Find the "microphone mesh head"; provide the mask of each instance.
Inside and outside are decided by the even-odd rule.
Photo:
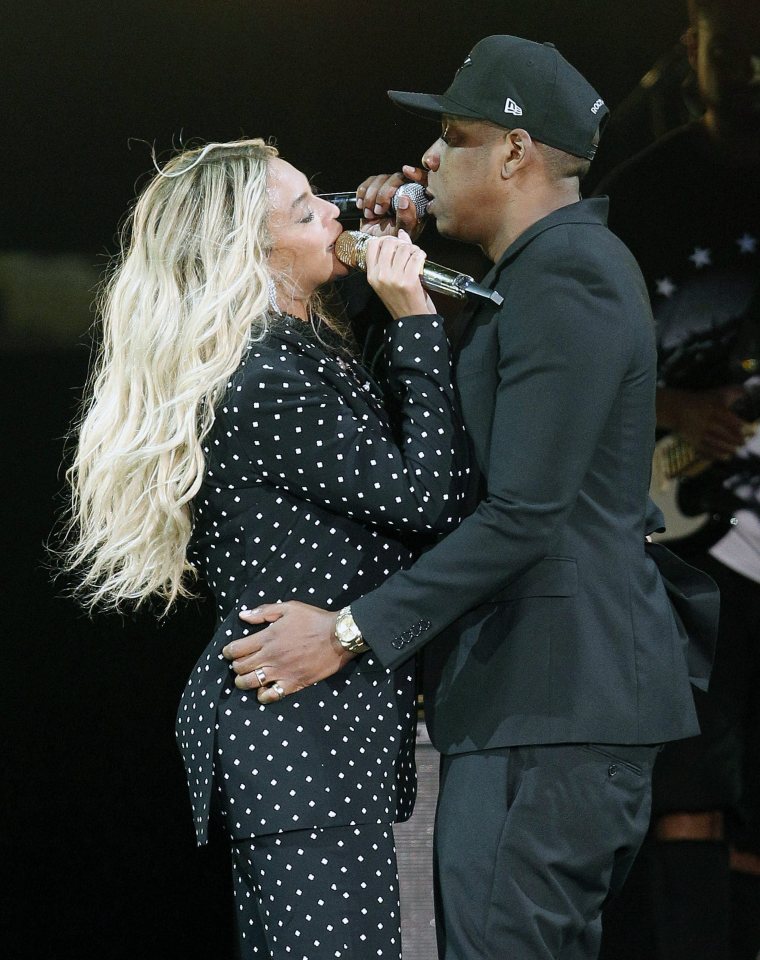
[[[397,209],[397,203],[399,198],[403,196],[407,196],[416,209],[417,218],[422,220],[426,215],[427,207],[430,202],[424,187],[420,184],[415,182],[409,182],[401,185],[392,198],[392,205],[394,210]]]
[[[335,242],[335,253],[338,259],[346,265],[366,272],[366,244],[369,236],[358,231],[345,231],[340,234]]]

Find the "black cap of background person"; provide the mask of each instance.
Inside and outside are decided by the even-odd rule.
[[[549,43],[542,44],[507,35],[493,35],[477,43],[458,71],[447,91],[441,95],[388,91],[391,100],[412,112],[436,119],[443,114],[485,120],[508,129],[523,128],[537,141],[579,157],[591,160],[596,152],[595,136],[609,112],[601,97],[575,68]]]

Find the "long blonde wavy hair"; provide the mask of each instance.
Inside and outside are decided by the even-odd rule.
[[[278,154],[273,146],[255,138],[186,150],[169,161],[145,187],[123,229],[120,257],[101,295],[102,340],[86,393],[73,463],[66,475],[71,489],[71,508],[66,529],[62,566],[78,575],[74,591],[88,609],[139,606],[152,595],[162,599],[166,611],[179,596],[191,596],[195,571],[185,555],[192,529],[191,502],[201,484],[205,467],[202,443],[214,424],[214,411],[250,342],[264,338],[270,323],[270,294],[267,174],[268,162]],[[312,308],[324,316],[317,301]]]

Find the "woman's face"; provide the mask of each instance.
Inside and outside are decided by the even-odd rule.
[[[335,205],[315,196],[305,176],[291,165],[280,158],[273,158],[268,165],[268,191],[270,204],[269,229],[273,244],[269,259],[271,271],[276,279],[281,273],[287,280],[278,286],[278,294],[289,302],[280,302],[281,308],[295,313],[290,296],[296,301],[306,301],[317,288],[333,278],[346,275],[349,269],[336,258],[334,251],[335,241],[343,229],[337,219],[339,211]]]

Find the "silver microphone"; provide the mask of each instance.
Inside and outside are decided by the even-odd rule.
[[[423,186],[415,182],[409,182],[401,185],[391,199],[391,209],[395,212],[398,208],[398,200],[403,196],[407,196],[416,210],[417,218],[421,221],[426,215],[427,207],[430,201]],[[342,221],[362,219],[363,213],[356,205],[357,195],[355,190],[346,192],[317,194],[319,197],[338,206],[340,212],[338,219]]]
[[[420,279],[422,286],[431,291],[461,299],[469,297],[485,300],[498,307],[503,304],[503,296],[496,291],[491,290],[476,283],[473,277],[455,271],[427,260],[423,266]],[[338,236],[335,245],[335,253],[338,259],[347,266],[366,272],[366,247],[370,235],[356,231],[345,231]]]

